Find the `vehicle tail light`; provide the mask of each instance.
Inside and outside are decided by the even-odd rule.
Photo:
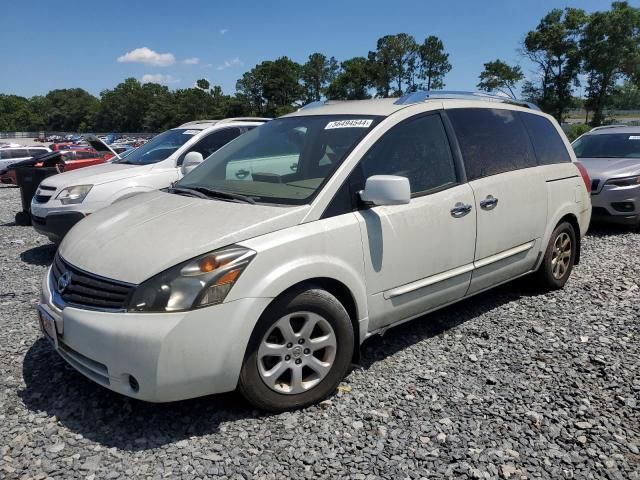
[[[577,167],[581,175],[588,193],[591,193],[591,180],[585,167],[579,162],[574,162]]]

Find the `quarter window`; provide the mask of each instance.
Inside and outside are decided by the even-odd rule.
[[[455,167],[447,137],[440,116],[432,114],[408,120],[394,127],[382,137],[364,157],[360,163],[364,179],[374,175],[392,175],[403,176],[409,179],[412,194],[417,194],[457,183]]]
[[[446,110],[450,119],[460,145],[468,181],[480,178],[514,170],[537,166],[531,146],[531,142],[522,121],[515,111],[500,109],[472,108]]]
[[[537,160],[539,165],[544,165],[571,162],[571,158],[563,141],[553,124],[546,118],[539,115],[524,113],[520,113],[531,139]]]

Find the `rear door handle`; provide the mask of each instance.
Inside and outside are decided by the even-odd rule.
[[[488,195],[485,199],[480,202],[480,207],[485,210],[490,210],[494,209],[497,205],[499,200],[491,195]]]
[[[240,170],[238,170],[235,174],[236,177],[241,179],[247,177],[250,173],[250,171],[242,169]]]
[[[460,218],[468,214],[472,209],[472,205],[468,204],[465,204],[461,202],[459,202],[455,204],[455,205],[450,211],[451,215],[455,218]]]

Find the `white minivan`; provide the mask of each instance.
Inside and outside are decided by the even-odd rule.
[[[579,259],[581,238],[589,224],[591,208],[587,178],[556,121],[529,105],[483,95],[422,91],[399,99],[329,102],[270,121],[223,147],[170,188],[125,200],[92,215],[66,235],[43,281],[39,318],[43,330],[64,360],[89,378],[114,391],[142,400],[164,402],[239,389],[250,402],[263,409],[282,410],[313,404],[333,392],[358,354],[360,345],[368,336],[531,272],[548,288],[562,288]],[[242,179],[229,172],[247,171]]]
[[[54,243],[59,243],[67,232],[79,221],[88,215],[121,199],[166,187],[178,180],[216,150],[245,132],[262,124],[269,119],[257,118],[230,118],[222,120],[204,120],[189,122],[160,134],[124,157],[107,163],[54,175],[43,180],[32,200],[30,208],[32,223],[36,231],[46,236]]]

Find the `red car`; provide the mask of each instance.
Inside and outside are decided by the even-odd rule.
[[[83,149],[65,150],[61,151],[61,161],[55,166],[60,173],[85,167],[104,163],[114,156],[112,152],[99,152],[92,148],[81,148]],[[17,185],[16,175],[14,170],[8,170],[0,176],[0,183]],[[44,164],[41,161],[33,166],[40,167]]]

